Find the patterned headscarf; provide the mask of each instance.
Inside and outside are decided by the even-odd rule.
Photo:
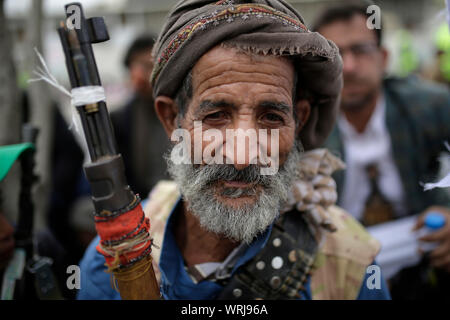
[[[171,11],[153,50],[155,64],[151,80],[155,97],[163,95],[174,98],[184,79],[200,58],[211,49],[219,44],[236,48],[257,54],[290,56],[294,58],[298,76],[298,86],[310,98],[312,105],[310,118],[300,133],[300,138],[306,150],[318,147],[326,138],[331,130],[335,120],[342,83],[342,61],[334,44],[319,34],[308,30],[300,14],[283,0],[185,0],[179,2]]]

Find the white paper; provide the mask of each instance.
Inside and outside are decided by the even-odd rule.
[[[383,274],[386,279],[390,278],[403,268],[415,265],[420,261],[421,256],[418,250],[419,248],[419,243],[417,239],[420,235],[416,232],[413,232],[412,229],[416,223],[418,215],[408,217],[370,227],[367,228],[368,232],[381,243],[381,249],[376,259],[377,264],[381,267]]]

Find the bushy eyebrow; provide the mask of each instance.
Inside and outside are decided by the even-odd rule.
[[[209,100],[205,100],[200,103],[198,110],[194,113],[197,115],[209,112],[217,109],[221,107],[236,109],[236,105],[225,100],[213,101]],[[283,113],[287,115],[292,114],[292,107],[285,103],[281,102],[268,101],[264,101],[259,104],[260,108],[271,110],[275,110]]]
[[[232,103],[228,102],[224,100],[214,101],[209,100],[205,100],[200,103],[198,110],[195,113],[196,115],[206,113],[208,112],[216,109],[222,107],[236,108],[236,106]]]
[[[290,115],[292,112],[292,107],[287,104],[282,102],[264,101],[260,103],[259,106],[265,109],[270,109],[279,111],[286,114],[286,115]]]

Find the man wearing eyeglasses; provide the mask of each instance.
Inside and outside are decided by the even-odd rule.
[[[326,144],[328,148],[337,152],[345,159],[347,170],[338,172],[335,176],[339,196],[338,203],[366,226],[378,224],[404,216],[427,212],[431,210],[443,213],[447,221],[446,226],[439,231],[431,234],[425,240],[439,242],[439,246],[430,254],[431,266],[450,272],[450,198],[442,188],[424,192],[420,182],[431,182],[437,179],[439,167],[439,154],[445,150],[444,141],[450,141],[450,96],[448,90],[413,78],[384,78],[388,59],[388,52],[381,44],[382,29],[368,29],[367,24],[367,5],[349,4],[340,7],[329,8],[320,15],[313,28],[338,46],[344,63],[343,71],[344,81],[339,117],[333,132]],[[423,226],[423,215],[418,220],[416,228]]]

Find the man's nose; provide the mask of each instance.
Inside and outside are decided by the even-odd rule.
[[[234,167],[238,170],[243,170],[251,164],[257,164],[258,156],[258,132],[255,121],[249,118],[247,119],[241,119],[235,122],[235,124],[232,129],[233,131],[233,141],[228,141],[231,135],[227,135],[227,144],[228,148],[232,146],[233,151],[232,155],[227,152],[227,160],[231,160]]]
[[[343,64],[343,72],[344,74],[348,73],[352,73],[356,70],[357,66],[356,60],[354,55],[350,52],[346,52],[342,54]]]

